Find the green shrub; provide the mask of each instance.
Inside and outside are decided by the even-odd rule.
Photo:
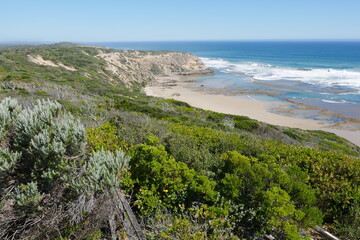
[[[283,133],[296,140],[304,140],[306,139],[306,135],[298,130],[294,129],[287,129],[283,131]]]
[[[16,99],[8,98],[6,98],[0,102],[0,140],[2,140],[5,136],[7,130],[12,123],[13,119],[15,119],[21,110],[21,108]]]
[[[182,107],[192,108],[191,105],[185,102],[172,99],[162,99],[157,101],[157,104],[163,103],[175,106]]]
[[[233,228],[233,224],[231,216],[226,216],[222,210],[224,206],[219,207],[211,207],[203,203],[201,206],[195,206],[190,208],[179,214],[172,214],[165,210],[152,215],[145,216],[143,219],[147,227],[144,232],[147,239],[209,239],[213,240],[220,239],[227,239],[231,240],[240,239],[232,233]]]
[[[16,163],[20,158],[21,156],[21,154],[17,152],[10,152],[9,150],[3,149],[0,148],[0,176],[10,170]]]
[[[142,101],[135,101],[131,99],[125,98],[123,98],[123,99],[115,101],[114,107],[117,109],[128,111],[138,112],[146,114],[154,118],[158,119],[162,119],[167,118],[172,116],[171,114],[166,111],[165,111],[158,107],[151,106],[148,102]]]
[[[185,163],[175,161],[173,157],[169,156],[162,145],[153,146],[142,144],[136,147],[130,164],[131,176],[135,183],[134,189],[136,198],[135,204],[140,208],[142,214],[146,214],[162,207],[176,210],[183,206],[187,207],[191,205],[192,201],[213,201],[217,193],[214,190],[215,182],[210,181],[207,177],[197,175],[193,169],[189,169]]]
[[[78,194],[86,193],[87,194],[92,194],[98,192],[116,188],[120,186],[120,182],[119,178],[121,174],[124,169],[128,164],[130,157],[125,155],[124,151],[118,150],[113,153],[104,150],[100,150],[92,154],[89,159],[84,165],[82,174],[78,177],[71,181],[70,188]]]
[[[32,210],[37,209],[39,209],[39,204],[43,197],[43,195],[39,193],[38,189],[37,184],[36,182],[30,182],[27,184],[22,184],[15,189],[14,198],[15,201],[18,206]]]
[[[301,210],[296,210],[295,206],[291,202],[291,197],[287,193],[287,192],[278,187],[273,187],[263,193],[263,207],[265,207],[265,215],[268,220],[269,226],[285,233],[286,235],[286,239],[292,240],[296,240],[305,239],[300,236],[297,226],[295,225],[295,221],[300,221],[304,218],[304,214]],[[271,228],[267,229],[271,231]]]
[[[21,165],[26,174],[31,174],[36,178],[41,178],[45,180],[51,180],[62,172],[69,163],[66,158],[80,155],[84,153],[85,141],[85,131],[83,125],[71,115],[62,113],[60,104],[49,100],[38,100],[36,105],[32,108],[26,108],[21,111],[13,121],[13,125],[14,131],[12,136],[13,146],[17,151],[22,153]]]
[[[259,122],[255,120],[250,120],[251,119],[247,120],[235,120],[234,125],[234,127],[240,129],[250,131],[257,129],[260,125],[260,123]]]
[[[48,96],[49,94],[45,91],[37,91],[36,94],[42,96]]]
[[[93,151],[98,151],[102,149],[111,151],[115,151],[120,149],[120,147],[124,147],[124,144],[119,138],[116,134],[117,130],[114,126],[109,123],[105,123],[99,127],[95,127],[93,128],[87,129],[87,140],[90,147]]]
[[[36,209],[36,205],[41,200],[42,193],[50,190],[58,177],[72,173],[76,160],[79,160],[85,152],[85,131],[83,125],[76,119],[72,116],[61,111],[61,105],[56,102],[48,100],[38,100],[34,106],[25,108],[19,105],[17,101],[10,98],[6,98],[0,104],[0,126],[2,138],[1,140],[4,147],[0,148],[0,173],[5,174],[12,169],[16,170],[17,178],[15,182],[15,186],[19,182],[24,184],[17,187],[15,196],[19,206],[29,205]]]
[[[349,213],[347,214],[343,214],[338,217],[335,222],[335,226],[334,227],[336,236],[340,238],[340,239],[344,239],[359,240],[360,238],[360,203],[358,202],[354,202],[349,209]]]
[[[212,122],[220,123],[224,120],[225,116],[225,114],[214,112],[209,112],[208,117],[207,115],[207,120],[214,121]]]
[[[206,172],[214,166],[219,161],[211,155],[210,151],[209,153],[209,148],[207,144],[200,144],[194,139],[188,136],[184,136],[179,134],[170,134],[165,140],[165,144],[167,152],[171,155],[178,161],[186,163],[189,167],[194,169],[197,171],[201,171]]]
[[[235,206],[242,206],[242,210],[245,214],[236,219],[238,231],[253,232],[274,231],[273,234],[285,234],[288,239],[300,239],[297,226],[306,227],[313,226],[322,222],[322,213],[315,205],[316,203],[315,192],[310,186],[305,184],[307,176],[303,176],[299,168],[293,168],[287,172],[272,160],[266,163],[253,158],[251,159],[240,154],[234,151],[230,151],[222,155],[221,159],[225,162],[218,175],[221,179],[218,186],[221,195],[232,201]],[[249,214],[252,210],[254,214]],[[236,212],[231,213],[236,216]]]

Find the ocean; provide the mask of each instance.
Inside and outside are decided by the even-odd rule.
[[[219,88],[225,88],[239,95],[246,95],[255,100],[287,103],[293,110],[291,114],[300,114],[304,117],[313,118],[318,118],[319,113],[327,109],[327,116],[332,116],[332,121],[341,121],[342,117],[360,119],[360,42],[345,41],[341,42],[321,41],[256,41],[252,42],[238,41],[199,41],[195,42],[114,42],[92,43],[90,44],[105,46],[117,49],[184,51],[192,53],[201,58],[204,63],[215,70],[215,75],[194,77],[201,85],[215,91]]]

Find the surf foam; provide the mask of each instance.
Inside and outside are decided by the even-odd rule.
[[[282,67],[265,64],[250,62],[230,62],[223,59],[201,58],[202,61],[208,66],[224,73],[232,73],[245,75],[251,79],[264,81],[287,80],[299,81],[316,85],[331,87],[335,87],[339,86],[352,88],[360,90],[360,72],[358,71],[331,69],[302,69],[287,67]]]

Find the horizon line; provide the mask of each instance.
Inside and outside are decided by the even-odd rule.
[[[204,39],[202,40],[118,40],[86,41],[69,41],[65,40],[55,41],[3,41],[5,42],[0,41],[0,45],[8,45],[31,44],[50,44],[67,42],[70,43],[85,44],[90,43],[88,44],[95,43],[131,43],[131,42],[135,43],[158,42],[360,42],[360,39],[226,39],[208,40]]]
[[[74,43],[103,43],[122,42],[235,42],[264,41],[269,41],[267,42],[274,41],[330,41],[356,41],[360,41],[360,37],[359,39],[226,39],[208,40],[204,39],[200,40],[129,40],[109,41],[74,41]],[[67,41],[62,41],[65,42]]]

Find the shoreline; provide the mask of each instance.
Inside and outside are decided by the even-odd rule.
[[[251,95],[235,96],[229,96],[221,94],[211,94],[201,91],[201,86],[196,81],[192,81],[183,76],[174,75],[172,76],[161,76],[156,78],[156,82],[149,85],[144,88],[146,95],[164,98],[170,98],[181,101],[186,102],[192,106],[221,113],[246,116],[253,119],[274,125],[276,125],[307,130],[321,130],[334,133],[344,138],[358,146],[360,146],[360,130],[354,131],[354,129],[341,129],[335,128],[333,124],[327,123],[324,121],[299,118],[295,116],[287,116],[268,111],[274,106],[274,103],[256,100],[251,97]]]

